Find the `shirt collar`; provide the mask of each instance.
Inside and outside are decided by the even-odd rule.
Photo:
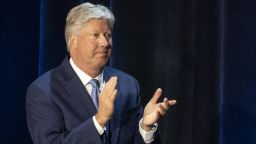
[[[99,81],[100,85],[103,85],[104,84],[103,73],[102,71],[97,77],[93,78],[83,71],[78,67],[77,67],[71,57],[69,61],[71,65],[71,66],[74,70],[76,74],[77,74],[81,81],[82,81],[83,85],[87,85],[90,80],[93,79],[97,79]]]

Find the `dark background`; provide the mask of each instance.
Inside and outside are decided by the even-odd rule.
[[[139,82],[141,86],[143,106],[149,100],[157,87],[163,87],[165,97],[178,100],[177,104],[169,110],[167,114],[160,122],[160,127],[164,144],[256,144],[256,138],[256,55],[256,1],[252,0],[123,0],[91,0],[90,2],[103,4],[111,8],[116,17],[113,40],[114,44],[113,54],[110,63],[112,67],[122,70],[134,76]],[[70,8],[86,1],[70,0],[0,0],[0,27],[1,69],[0,73],[1,77],[0,132],[0,144],[31,144],[29,133],[27,129],[25,111],[25,95],[27,86],[37,77],[46,71],[58,65],[67,54],[64,37],[64,27],[66,14]]]

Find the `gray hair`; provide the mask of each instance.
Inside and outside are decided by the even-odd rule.
[[[65,32],[65,36],[67,47],[68,53],[70,50],[70,34],[73,33],[79,35],[79,31],[83,24],[87,22],[88,20],[93,19],[105,19],[109,21],[110,27],[112,30],[113,28],[113,27],[115,19],[113,13],[106,7],[102,5],[95,5],[88,2],[81,4],[71,9],[68,14],[66,20]]]

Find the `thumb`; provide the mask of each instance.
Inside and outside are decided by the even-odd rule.
[[[158,99],[159,99],[162,93],[162,89],[160,88],[158,88],[155,92],[153,96],[150,101],[152,103],[157,103]]]

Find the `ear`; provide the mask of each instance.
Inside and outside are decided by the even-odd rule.
[[[75,48],[77,47],[77,43],[78,39],[77,41],[78,37],[78,36],[74,34],[70,34],[69,42],[70,50],[70,51]]]

